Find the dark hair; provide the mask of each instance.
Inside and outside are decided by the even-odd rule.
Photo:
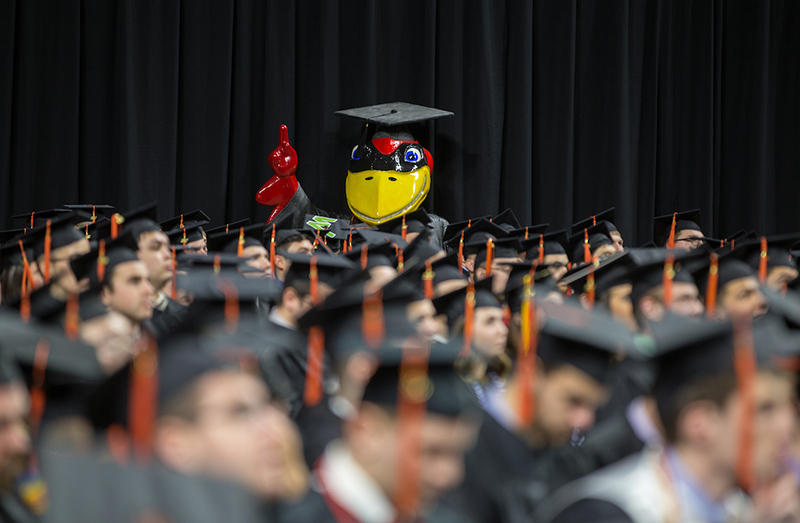
[[[276,245],[276,251],[286,251],[291,243],[301,242],[308,239],[307,235],[301,234],[295,234],[288,237]]]
[[[731,373],[726,373],[710,377],[704,376],[688,383],[680,387],[666,405],[664,412],[660,412],[665,433],[666,440],[670,443],[675,443],[678,439],[678,421],[683,410],[692,403],[700,401],[708,401],[721,410],[730,397],[737,390],[737,381],[735,375]]]
[[[198,390],[197,383],[195,382],[189,385],[166,401],[160,406],[159,413],[160,416],[170,416],[179,418],[188,422],[194,422],[198,415]]]
[[[18,302],[21,297],[21,287],[24,270],[24,266],[21,264],[15,264],[4,269],[0,275],[0,285],[2,288],[2,302],[8,304]]]

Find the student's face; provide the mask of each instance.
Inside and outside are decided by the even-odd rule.
[[[686,229],[678,232],[675,236],[674,249],[690,251],[698,247],[703,244],[702,238],[704,237],[702,232],[697,230]]]
[[[761,292],[759,283],[756,276],[743,277],[727,283],[720,291],[719,296],[719,314],[725,318],[749,317],[756,319],[766,314],[768,307],[764,294]]]
[[[148,273],[143,262],[139,261],[128,261],[114,267],[110,279],[109,284],[102,289],[100,297],[101,302],[107,309],[121,313],[135,323],[140,323],[152,318],[154,289],[148,278]]]
[[[575,430],[584,432],[593,426],[597,409],[607,401],[608,395],[606,387],[587,374],[570,365],[565,364],[547,373],[539,372],[536,385],[537,414],[535,424],[549,445],[556,445],[568,442]]]
[[[551,255],[545,255],[543,259],[543,264],[549,266],[549,273],[552,278],[557,281],[561,279],[566,273],[568,269],[569,260],[567,254],[553,254]]]
[[[87,289],[89,283],[87,278],[78,283],[70,265],[71,261],[90,251],[90,246],[88,240],[82,239],[65,246],[55,249],[51,253],[51,280],[54,286],[58,287],[68,294],[77,294]],[[43,271],[44,265],[44,258],[40,257],[39,266]]]
[[[184,253],[188,254],[208,255],[207,243],[207,239],[204,237],[200,239],[190,242],[185,245]]]
[[[766,287],[774,291],[778,292],[782,291],[785,285],[797,278],[800,274],[799,270],[792,267],[784,266],[775,266],[769,270],[765,283]]]
[[[290,243],[286,248],[286,252],[294,254],[299,253],[311,255],[314,251],[312,241],[305,239],[297,242]]]
[[[27,421],[29,407],[28,396],[22,384],[12,382],[0,385],[0,492],[5,493],[10,492],[13,487],[18,476],[25,470],[31,451],[31,441]]]
[[[634,332],[638,330],[638,325],[633,310],[633,305],[630,298],[632,288],[632,284],[627,283],[615,286],[608,290],[608,308],[613,318],[626,326],[630,330]]]
[[[756,475],[763,483],[772,479],[783,469],[782,459],[788,451],[795,425],[796,412],[792,403],[793,387],[789,377],[766,372],[762,372],[757,376],[756,387],[755,416],[752,424],[753,434],[753,464]],[[707,444],[709,453],[713,453],[718,461],[726,466],[732,475],[735,471],[739,449],[738,444],[741,427],[742,404],[740,394],[734,393],[722,410],[712,410],[707,421],[710,427]]]
[[[684,317],[698,317],[702,315],[704,311],[704,306],[700,300],[698,287],[693,283],[687,282],[673,282],[673,300],[670,309],[671,312]]]
[[[262,272],[244,273],[245,277],[255,278],[270,277],[271,275],[271,266],[267,250],[265,247],[258,245],[250,245],[252,246],[245,247],[242,252],[242,258],[248,259],[245,263],[249,266],[257,269]]]
[[[410,324],[413,325],[418,336],[426,343],[432,343],[436,335],[440,333],[439,324],[435,321],[436,312],[435,308],[430,300],[425,299],[409,303],[406,307],[406,316]]]
[[[257,377],[243,372],[218,371],[205,374],[196,381],[197,416],[193,422],[172,420],[179,444],[184,447],[179,458],[171,460],[171,465],[188,472],[239,482],[263,498],[274,500],[292,498],[305,488],[307,471],[302,459],[299,433],[285,413],[270,403],[270,393],[263,381]]]
[[[140,234],[137,254],[140,260],[144,263],[147,270],[149,279],[155,289],[160,289],[172,278],[171,255],[170,246],[168,237],[162,231],[151,231]]]
[[[610,238],[613,242],[613,244],[617,252],[622,252],[624,249],[624,241],[621,235],[618,231],[612,231],[610,234]]]
[[[614,244],[607,244],[599,247],[592,252],[592,256],[594,259],[601,260],[613,255],[617,252],[617,250]]]
[[[475,350],[485,357],[489,358],[498,356],[504,353],[508,334],[508,329],[503,320],[503,309],[496,307],[487,306],[489,307],[478,307],[474,309],[473,338],[472,345]]]

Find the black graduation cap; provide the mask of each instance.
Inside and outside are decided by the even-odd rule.
[[[583,229],[592,227],[604,221],[610,232],[618,232],[618,230],[614,224],[615,218],[615,206],[599,213],[572,224],[572,232],[573,234],[584,231]]]
[[[103,204],[69,204],[63,206],[66,208],[75,211],[79,211],[89,217],[89,221],[93,223],[102,218],[109,218],[114,209],[114,206]]]
[[[522,249],[517,238],[504,238],[493,242],[493,259],[518,259],[517,253]],[[477,251],[477,255],[474,263],[474,267],[478,267],[486,262],[488,255],[488,242],[483,247]]]
[[[75,242],[85,239],[85,235],[75,228],[72,222],[75,214],[71,212],[65,213],[61,213],[58,217],[50,219],[50,247],[52,250],[69,245]],[[45,250],[45,246],[48,229],[45,221],[35,228],[29,230],[22,238],[23,244],[32,246],[34,257],[42,256]]]
[[[452,247],[453,246],[457,248],[461,232],[465,230],[465,238],[466,236],[466,231],[473,225],[483,220],[487,220],[492,217],[488,215],[457,222],[454,222],[447,225],[443,239],[444,244]]]
[[[207,246],[209,251],[228,253],[238,253],[241,240],[241,248],[243,249],[252,246],[259,246],[264,247],[262,240],[265,229],[264,225],[257,224],[241,228],[231,229],[227,232],[218,233],[207,237]]]
[[[491,238],[495,242],[500,239],[505,239],[511,237],[510,233],[487,219],[482,219],[475,223],[465,231],[464,240],[464,254],[477,254],[481,249],[485,249],[487,241]],[[451,241],[451,246],[457,248],[460,241],[460,235],[456,235]]]
[[[382,266],[396,268],[396,257],[399,247],[388,239],[382,241],[362,242],[341,256],[345,257],[353,262],[359,270],[368,270],[373,268]]]
[[[213,234],[228,232],[234,229],[238,229],[250,225],[250,218],[245,219],[236,221],[216,227],[212,228],[205,229],[206,234],[209,236]]]
[[[693,230],[702,231],[702,222],[701,213],[699,209],[681,212],[660,216],[654,217],[654,240],[659,247],[663,247],[667,242],[669,238],[673,220],[673,216],[676,222],[675,231],[675,235],[684,230]]]
[[[512,209],[509,208],[491,218],[492,223],[494,223],[509,232],[520,230],[522,228]]]
[[[395,244],[398,248],[405,249],[408,247],[409,243],[406,241],[399,235],[377,230],[367,228],[355,230],[356,234],[353,238],[353,250],[365,242],[368,246],[381,245],[388,242]]]
[[[800,241],[800,234],[795,233],[764,237],[766,244],[766,258],[767,268],[782,266],[797,268],[797,264],[791,253],[791,248]],[[735,248],[727,255],[741,260],[745,262],[758,272],[762,257],[762,239],[753,239],[751,240],[744,240],[736,243]]]
[[[241,273],[254,272],[263,272],[253,267],[247,265],[248,258],[240,257],[233,253],[220,253],[212,252],[207,255],[191,254],[182,254],[177,257],[178,266],[179,270],[184,270],[190,273],[201,272],[216,274],[225,271],[235,270]]]
[[[689,252],[683,251],[654,248],[652,249],[631,249],[628,258],[632,268],[628,274],[628,279],[632,283],[631,300],[635,305],[648,291],[664,284],[665,265],[669,256],[673,256],[673,268],[674,274],[672,281],[676,282],[697,283],[692,272],[696,262],[707,259],[709,252],[705,249],[699,249]]]
[[[241,486],[199,476],[183,476],[161,465],[146,466],[138,462],[121,465],[98,453],[76,456],[57,448],[40,449],[39,458],[44,479],[47,484],[49,508],[46,519],[54,523],[67,523],[109,521],[141,522],[150,521],[185,523],[209,523],[223,521],[242,523],[253,523],[264,520],[263,504]]]
[[[49,219],[54,220],[62,217],[68,214],[75,215],[72,210],[64,208],[65,209],[52,209],[14,215],[13,214],[12,219],[17,219],[26,220],[25,227],[30,228],[31,229],[43,224],[45,220]]]
[[[8,230],[0,231],[0,246],[1,246],[26,234],[28,229],[26,228],[20,228],[18,229],[12,229]]]
[[[438,314],[442,314],[447,315],[448,325],[452,326],[458,318],[464,315],[465,311],[465,301],[470,287],[464,287],[435,298],[433,302]],[[484,307],[502,307],[501,303],[491,290],[492,286],[492,278],[485,278],[474,283],[475,303],[475,308]]]
[[[535,234],[529,234],[529,239],[521,241],[521,248],[526,252],[525,259],[530,260],[539,259],[539,250],[540,240],[543,240],[543,255],[567,255],[566,248],[569,241],[566,231],[562,229],[548,233],[541,233],[541,239],[539,233]]]
[[[386,221],[376,226],[377,230],[402,236],[403,224],[405,223],[407,233],[419,233],[430,230],[431,218],[429,214],[421,207],[416,210],[394,219]]]
[[[108,222],[104,222],[98,221],[88,227],[93,240],[97,240],[111,236],[115,224],[118,228],[118,235],[129,232],[137,245],[136,251],[138,248],[138,242],[140,235],[147,232],[160,231],[161,227],[157,222],[157,202],[148,204],[123,213],[114,213]]]
[[[564,363],[574,366],[601,383],[605,382],[610,368],[624,357],[642,359],[647,357],[637,345],[637,338],[609,316],[596,310],[590,311],[577,307],[543,301],[536,304],[544,320],[539,335],[537,347],[537,354],[546,365]]]
[[[306,282],[310,281],[310,271],[313,258],[316,264],[319,281],[323,282],[335,288],[339,285],[346,272],[357,268],[358,266],[347,258],[333,255],[322,252],[313,255],[309,255],[300,253],[282,253],[291,263],[285,278],[285,286],[291,286],[295,281]]]
[[[185,244],[203,239],[203,226],[210,222],[210,218],[202,211],[198,209],[189,213],[179,215],[162,222],[161,223],[161,228],[168,236],[171,244]]]
[[[434,273],[433,282],[434,286],[445,281],[460,280],[465,282],[468,280],[468,276],[467,272],[460,269],[458,265],[458,257],[456,252],[432,262],[432,269]]]
[[[512,313],[520,312],[523,297],[522,292],[524,289],[524,279],[526,275],[530,274],[536,263],[536,267],[533,276],[533,291],[535,296],[548,294],[549,292],[558,291],[555,280],[551,277],[548,266],[540,266],[534,259],[506,264],[511,267],[511,271],[504,292],[506,300]]]
[[[70,262],[71,268],[76,277],[79,281],[87,277],[89,278],[91,287],[96,287],[105,282],[113,269],[120,264],[140,260],[132,247],[133,237],[130,231],[126,233],[114,240],[102,240],[102,244],[83,255]]]
[[[562,277],[559,281],[571,287],[574,293],[581,294],[589,291],[587,284],[590,274],[594,275],[594,284],[595,292],[599,294],[611,288],[631,281],[629,275],[633,266],[633,260],[628,256],[629,252],[620,252],[606,258],[585,266],[574,268]]]
[[[316,236],[318,231],[313,229],[299,228],[293,228],[293,216],[289,213],[284,213],[267,224],[264,231],[263,243],[268,246],[271,241],[273,228],[275,232],[274,240],[276,249],[283,249],[282,244],[290,238],[297,235],[301,235],[313,242]]]
[[[718,257],[717,276],[717,289],[721,290],[724,286],[733,281],[739,279],[754,276],[758,277],[758,272],[749,265],[735,256],[724,255]],[[709,277],[709,270],[711,266],[711,256],[707,255],[688,264],[688,269],[692,274],[700,290],[702,291],[707,288]]]
[[[573,264],[583,264],[585,259],[584,250],[584,241],[586,237],[586,233],[588,233],[589,246],[592,253],[598,248],[604,245],[611,245],[613,242],[610,237],[611,232],[606,224],[602,222],[597,225],[590,228],[585,231],[583,230],[569,237],[567,252]]]
[[[417,237],[413,239],[403,251],[404,267],[407,268],[414,265],[422,264],[427,260],[443,252],[430,242],[431,232],[426,230],[419,233]]]

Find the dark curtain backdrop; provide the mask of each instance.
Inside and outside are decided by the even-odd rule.
[[[601,0],[411,0],[407,1],[239,0],[1,0],[0,9],[0,220],[9,228],[12,214],[76,203],[112,203],[122,210],[158,199],[160,219],[202,207],[216,223],[247,217],[263,221],[270,211],[254,202],[254,193],[271,176],[266,157],[277,144],[279,124],[286,123],[299,157],[298,177],[315,204],[333,211],[345,211],[344,184],[349,151],[358,139],[361,125],[335,117],[334,110],[398,100],[433,106],[455,112],[418,138],[435,153],[433,209],[451,221],[512,208],[522,221],[560,226],[611,206],[617,206],[617,224],[632,245],[650,240],[652,215],[700,207],[709,233],[722,236],[744,227],[767,233],[800,230],[799,199],[800,147],[800,3],[792,0]]]

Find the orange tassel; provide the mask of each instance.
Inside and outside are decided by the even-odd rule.
[[[214,275],[218,275],[220,273],[221,269],[221,255],[217,253],[214,257],[213,266],[213,271]]]
[[[589,242],[588,229],[584,229],[584,263],[587,264],[591,263],[592,261],[591,247]]]
[[[596,226],[596,216],[592,215],[594,216],[591,216],[592,221],[592,225],[595,226]]]
[[[760,248],[759,273],[759,279],[762,285],[766,282],[768,267],[768,251],[767,241],[766,237],[761,236]]]
[[[30,224],[30,228],[33,229],[34,227],[34,218],[35,212],[33,212],[31,213]]]
[[[30,420],[31,430],[34,436],[37,436],[44,410],[46,401],[45,393],[43,389],[48,358],[50,350],[50,345],[47,339],[43,338],[38,341],[35,351],[32,374],[32,380],[30,414]]]
[[[171,300],[177,300],[177,280],[176,273],[177,269],[176,252],[176,248],[172,246],[171,275],[172,273],[171,290]]]
[[[708,280],[706,292],[706,312],[708,319],[713,319],[715,315],[718,279],[718,255],[715,253],[711,253],[710,257],[711,261],[709,267]]]
[[[529,232],[528,231],[529,227],[527,226],[526,225],[525,230],[524,240],[527,240],[529,236]]]
[[[102,283],[104,281],[105,273],[105,268],[109,261],[106,256],[105,243],[105,239],[101,239],[99,242],[98,252],[97,267],[97,272],[98,282]]]
[[[382,293],[380,289],[372,293],[365,291],[362,306],[362,336],[364,340],[371,349],[376,350],[379,348],[385,337],[385,322],[383,312]]]
[[[318,285],[318,280],[317,259],[316,255],[311,257],[310,262],[310,268],[309,272],[310,286],[310,292],[312,300],[312,304],[315,306],[319,304]]]
[[[422,432],[427,409],[427,401],[431,392],[431,385],[428,376],[428,351],[422,348],[406,346],[402,348],[403,352],[399,372],[397,411],[398,425],[397,477],[394,503],[399,513],[398,521],[411,521],[416,520],[420,499],[420,478],[422,466]]]
[[[134,357],[131,367],[129,401],[129,429],[131,434],[134,452],[140,463],[145,464],[152,460],[153,438],[158,400],[158,348],[155,341],[150,334],[145,334],[145,338],[141,340],[145,345],[144,349]]]
[[[88,223],[85,227],[85,237],[87,240],[91,238],[91,236],[89,232],[89,227]]]
[[[468,285],[465,301],[465,316],[463,338],[463,348],[459,355],[462,356],[468,356],[471,352],[471,345],[473,334],[474,325],[473,325],[475,302],[475,289],[474,284],[471,280]]]
[[[406,240],[407,232],[406,216],[405,213],[402,217],[402,221],[401,236],[404,241]]]
[[[360,261],[361,269],[365,271],[368,265],[368,247],[366,243],[363,243],[361,249],[360,257]]]
[[[22,276],[21,287],[20,315],[23,322],[26,323],[29,321],[31,313],[31,305],[29,295],[27,289],[27,282],[28,276],[26,272],[23,272]]]
[[[544,261],[544,245],[543,234],[540,234],[538,252],[538,263],[543,265]]]
[[[674,254],[669,253],[665,261],[663,273],[664,299],[663,299],[664,307],[668,309],[671,308],[673,296],[673,282],[675,274],[674,265]]]
[[[97,219],[96,212],[96,208],[93,204],[92,209],[91,222],[94,223],[96,222],[96,217]]]
[[[675,236],[676,222],[677,212],[674,212],[670,232],[668,240],[668,248],[670,249],[674,249],[675,240]]]
[[[731,250],[734,250],[735,248],[735,239],[732,239],[731,242]]]
[[[239,237],[238,241],[237,254],[238,257],[242,257],[245,241],[244,231],[244,227],[240,227]]]
[[[492,265],[494,254],[494,246],[492,238],[488,238],[486,246],[487,251],[486,258],[486,278],[492,277]]]
[[[21,251],[23,261],[24,273],[27,277],[27,283],[33,291],[37,289],[35,283],[25,249],[21,240],[17,240]],[[22,294],[26,294],[27,289],[25,284],[23,284],[22,289]]]
[[[721,239],[720,242],[719,248],[722,248],[724,245],[725,241],[728,241],[725,239]]]
[[[49,218],[46,223],[46,228],[44,246],[44,280],[46,284],[50,283],[50,271],[51,259],[50,261],[51,253],[52,242],[51,233],[51,221]]]
[[[111,238],[116,239],[121,232],[121,226],[124,221],[124,217],[116,212],[112,217],[111,222]]]
[[[404,257],[403,250],[402,248],[398,248],[397,257],[397,271],[401,274],[404,270]]]
[[[224,310],[225,326],[224,330],[228,333],[235,333],[238,327],[238,323],[240,318],[240,308],[238,290],[235,285],[226,278],[219,278],[217,285],[218,289],[222,291],[225,297]]]
[[[595,297],[596,289],[595,284],[594,265],[592,264],[589,268],[589,272],[587,276],[586,291],[588,303],[588,308],[592,310],[595,302]]]
[[[65,309],[65,321],[64,328],[67,338],[73,341],[77,340],[79,334],[80,322],[80,314],[79,295],[74,293],[69,293],[67,297],[67,301]]]
[[[275,279],[276,275],[276,264],[275,260],[276,252],[275,236],[276,232],[276,227],[274,223],[273,225],[271,234],[270,245],[270,250],[271,272],[272,278]]]
[[[425,260],[425,270],[422,276],[422,278],[424,285],[424,292],[425,298],[429,300],[433,300],[434,296],[434,284],[433,282],[435,274],[432,269],[432,264],[430,260]]]
[[[518,416],[522,427],[529,427],[535,419],[536,410],[535,393],[536,364],[537,342],[535,307],[533,293],[534,277],[529,274],[523,277],[523,298],[521,312],[522,351],[519,358],[519,377],[518,381],[520,385],[518,403]]]
[[[753,467],[754,435],[753,428],[756,409],[755,401],[757,368],[753,345],[752,328],[749,318],[738,318],[734,325],[735,343],[734,361],[740,400],[742,407],[739,430],[736,470],[737,479],[741,487],[745,492],[752,493],[757,485]]]
[[[464,274],[463,273],[463,264],[464,258],[463,259],[464,236],[464,231],[462,230],[461,232],[458,253],[458,266],[460,275]]]
[[[303,397],[305,405],[312,406],[319,404],[322,398],[322,367],[324,351],[324,333],[319,326],[313,326],[309,329],[308,336],[308,345],[307,368],[306,378]]]

